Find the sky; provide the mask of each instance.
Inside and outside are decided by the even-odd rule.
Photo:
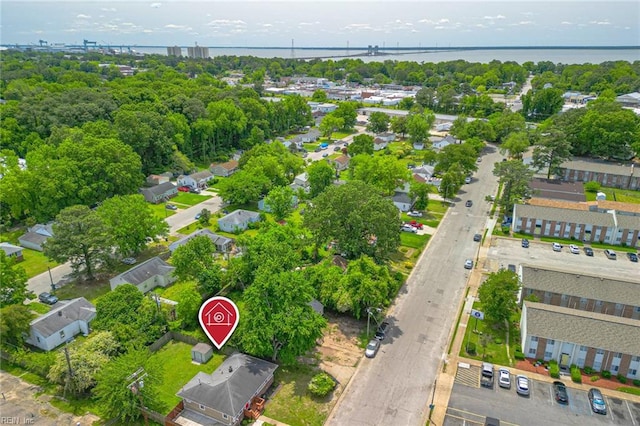
[[[360,0],[324,1],[300,0],[276,1],[255,0],[161,1],[122,0],[108,1],[1,0],[0,5],[0,44],[37,44],[41,39],[51,43],[81,44],[86,39],[105,45],[159,45],[242,47],[289,47],[293,44],[297,47],[353,47],[375,45],[390,47],[474,46],[640,46],[640,0],[609,1],[581,0],[540,1],[420,0],[406,1],[382,0],[374,1]]]

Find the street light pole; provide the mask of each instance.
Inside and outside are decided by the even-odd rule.
[[[51,270],[49,266],[47,266],[48,270],[48,272],[50,279],[52,291],[55,291],[56,288],[54,283],[53,280]]]

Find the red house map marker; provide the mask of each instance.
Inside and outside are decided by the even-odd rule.
[[[227,298],[219,296],[215,296],[204,302],[199,311],[198,317],[202,328],[219,351],[226,342],[227,342],[238,325],[239,319],[239,312],[237,307],[234,302]]]

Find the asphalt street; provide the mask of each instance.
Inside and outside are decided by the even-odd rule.
[[[485,200],[486,195],[494,195],[497,190],[497,181],[492,172],[494,163],[503,159],[494,147],[488,147],[472,182],[464,186],[424,252],[388,314],[392,326],[376,357],[372,359],[363,358],[358,368],[327,421],[326,425],[424,425],[433,396],[438,368],[446,354],[449,337],[466,284],[469,273],[463,267],[465,259],[476,257],[478,246],[473,240],[473,235],[484,228],[490,206]],[[473,200],[473,207],[465,207],[465,200]]]

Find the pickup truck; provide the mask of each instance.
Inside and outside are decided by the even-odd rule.
[[[494,368],[493,364],[489,363],[483,362],[482,366],[481,381],[481,386],[488,388],[493,388],[494,376]]]

